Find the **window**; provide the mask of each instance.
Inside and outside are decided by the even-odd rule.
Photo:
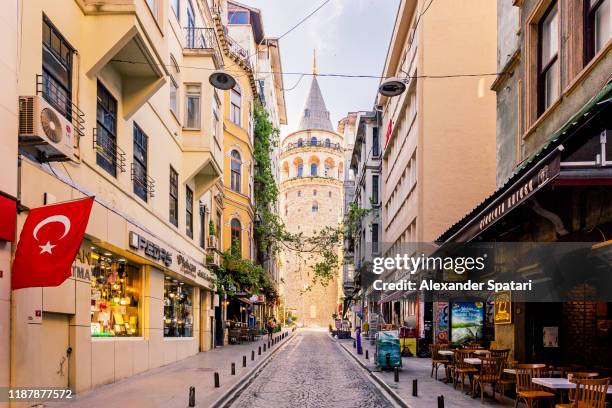
[[[317,165],[316,163],[312,163],[311,166],[311,176],[313,177],[317,176]]]
[[[314,145],[313,146],[317,145],[317,139],[316,137],[312,137],[310,141],[310,145]]]
[[[70,120],[72,116],[72,57],[74,51],[64,38],[45,16],[43,22],[42,59],[43,63],[42,68],[42,80],[43,94],[44,98],[64,116]]]
[[[312,206],[311,211],[314,213],[318,212],[319,208],[319,206],[317,202],[313,202]]]
[[[301,190],[298,190],[297,196],[300,197],[301,197]]]
[[[81,263],[91,265],[91,337],[124,337],[141,335],[140,330],[140,301],[142,293],[142,281],[139,267],[127,262],[123,257],[95,247],[90,241],[84,240],[77,257]]]
[[[241,125],[241,93],[240,89],[237,85],[231,89],[230,94],[230,120],[234,123],[239,126]]]
[[[178,173],[170,165],[169,188],[169,219],[172,224],[178,227]]]
[[[186,193],[185,197],[186,209],[186,221],[185,219],[186,227],[186,235],[193,239],[193,191],[186,185]]]
[[[297,169],[297,177],[302,177],[303,175],[303,164],[299,163],[301,164],[298,164]]]
[[[220,117],[219,113],[220,107],[220,101],[218,96],[217,95],[216,90],[214,93],[212,104],[212,108],[213,118],[212,116],[213,124],[212,123],[213,131],[213,135],[216,139],[219,125]]]
[[[372,175],[372,194],[371,198],[372,204],[378,204],[379,202],[379,175]]]
[[[116,134],[117,112],[117,102],[106,88],[98,81],[97,88],[96,130],[96,163],[114,177],[116,177],[117,165],[117,138]]]
[[[242,163],[240,153],[236,150],[232,150],[231,155],[231,164],[230,162],[231,170],[230,175],[231,179],[230,182],[231,190],[237,192],[241,192],[241,167]]]
[[[303,145],[303,139],[301,138],[299,139],[298,140],[297,145],[298,147],[302,147]]]
[[[177,19],[180,21],[180,0],[171,0],[171,6]]]
[[[201,248],[205,249],[206,247],[206,230],[208,223],[207,225],[206,218],[206,211],[207,213],[206,205],[201,201],[199,201],[200,229],[200,238],[199,243]]]
[[[331,142],[329,138],[326,138],[325,141],[325,147],[331,147]]]
[[[228,24],[249,24],[249,14],[247,11],[239,10],[229,10],[228,13]]]
[[[169,276],[165,276],[164,283],[164,337],[193,337],[193,287]]]
[[[539,40],[538,57],[538,115],[542,114],[559,96],[559,77],[558,38],[559,34],[558,25],[558,17],[557,4],[553,3],[543,16],[538,26],[538,36]]]
[[[169,105],[170,109],[174,114],[174,115],[178,117],[178,87],[176,82],[174,78],[172,76],[170,79],[170,88]]]
[[[378,246],[379,242],[378,223],[373,223],[371,227],[372,241],[372,253],[377,253],[380,251],[379,250]]]
[[[158,4],[158,0],[146,0],[146,2],[153,15],[155,19],[157,19],[159,15]]]
[[[147,170],[148,142],[148,136],[142,131],[138,125],[134,124],[133,137],[134,137],[133,150],[133,188],[135,194],[145,201],[148,199],[149,187],[149,182]]]
[[[332,198],[330,197],[332,197],[332,193],[330,190],[328,193],[328,197]]]
[[[585,16],[586,28],[585,36],[586,42],[585,53],[585,59],[588,63],[606,44],[612,35],[612,26],[610,0],[586,0],[585,9]]]
[[[242,230],[240,221],[237,218],[232,219],[230,224],[231,236],[231,251],[236,255],[241,256],[241,234]]]
[[[380,155],[379,131],[378,127],[371,128],[373,133],[372,136],[372,153],[375,157]]]
[[[316,196],[317,194],[317,190],[315,190],[317,189],[313,190],[313,196]]]
[[[185,127],[191,129],[200,129],[200,108],[201,92],[201,88],[199,84],[192,84],[186,85],[185,106]]]
[[[196,48],[196,34],[197,30],[195,28],[195,14],[190,0],[187,0],[187,19],[186,32],[187,37],[186,39],[187,45],[186,43],[187,48]]]
[[[216,216],[216,223],[217,249],[219,249],[218,247],[222,237],[222,213],[219,211],[217,211]]]
[[[327,177],[329,176],[330,168],[331,167],[327,164],[325,164],[324,167],[324,176]]]

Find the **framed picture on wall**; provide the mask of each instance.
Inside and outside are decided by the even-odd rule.
[[[556,326],[552,327],[543,327],[543,347],[548,348],[555,348],[559,347],[558,343],[559,335],[559,328]]]

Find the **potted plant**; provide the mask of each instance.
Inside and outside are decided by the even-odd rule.
[[[214,224],[212,220],[210,220],[209,223],[209,233],[207,245],[207,248],[212,248],[216,249],[217,247],[217,242],[216,229]]]

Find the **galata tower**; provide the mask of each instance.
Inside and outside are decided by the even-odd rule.
[[[282,142],[279,162],[281,167],[280,200],[281,217],[290,233],[302,233],[306,237],[317,233],[326,226],[337,228],[342,217],[344,164],[343,159],[343,137],[334,130],[316,76],[315,67],[309,92],[296,131],[286,136]],[[297,325],[307,327],[325,327],[332,322],[332,315],[338,313],[341,291],[339,285],[342,269],[339,265],[335,278],[325,287],[318,283],[312,286],[313,276],[313,266],[318,261],[308,253],[296,253],[292,251],[285,251],[281,258],[281,278],[280,292],[283,299],[286,313],[297,317]]]

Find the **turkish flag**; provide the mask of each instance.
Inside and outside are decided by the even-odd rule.
[[[89,197],[84,199],[67,202],[31,209],[21,232],[13,264],[12,279],[12,289],[35,287],[58,286],[71,276],[71,267],[80,247],[95,197]]]
[[[389,119],[387,131],[386,136],[385,147],[385,149],[389,141],[390,137],[392,133],[392,131],[393,123],[391,119]]]

